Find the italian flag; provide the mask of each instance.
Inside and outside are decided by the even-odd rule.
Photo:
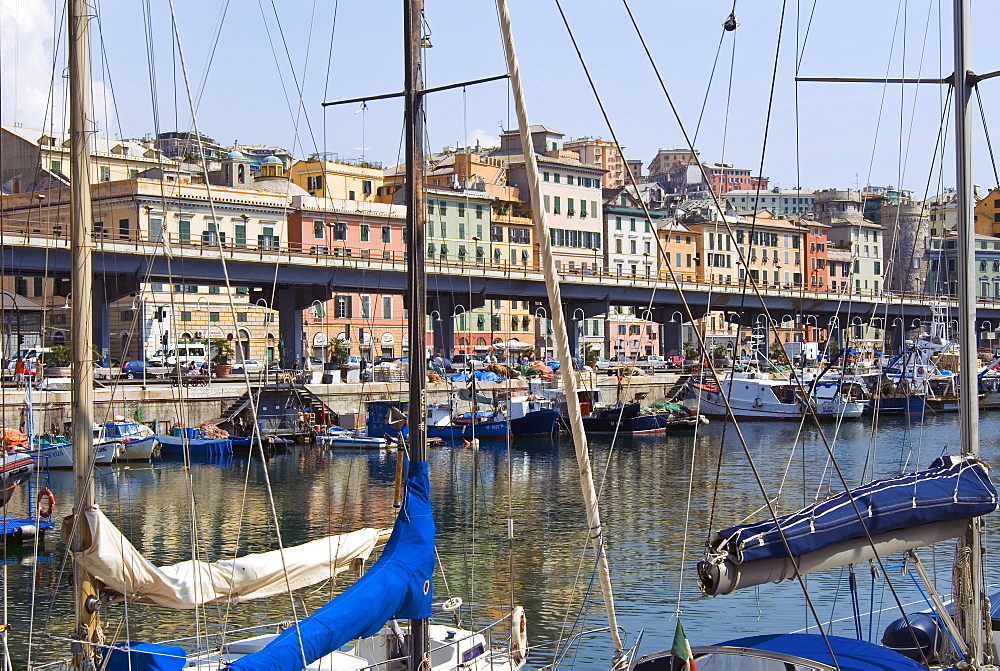
[[[696,671],[696,666],[687,637],[680,619],[678,616],[676,624],[673,642],[670,652],[674,659],[673,667],[674,671]]]

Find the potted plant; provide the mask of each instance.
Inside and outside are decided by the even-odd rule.
[[[213,341],[211,362],[213,366],[213,371],[216,377],[222,378],[229,377],[232,369],[231,363],[234,355],[234,351],[229,341],[223,338],[220,338]]]
[[[597,361],[600,355],[600,350],[592,343],[586,343],[584,351],[584,360],[586,365],[592,369],[596,369]]]

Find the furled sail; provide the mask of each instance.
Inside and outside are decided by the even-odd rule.
[[[879,555],[903,551],[957,537],[963,533],[970,519],[997,510],[997,493],[989,478],[988,467],[980,460],[970,457],[944,456],[935,460],[927,470],[873,482],[778,518],[778,525],[772,520],[727,528],[715,534],[697,570],[703,590],[710,595],[726,594],[736,589],[794,578],[796,569],[788,554],[796,559],[800,575],[874,558],[875,554],[866,535],[870,535]],[[859,523],[858,511],[865,525]]]
[[[426,618],[430,616],[432,592],[431,581],[434,565],[434,542],[435,528],[430,506],[427,461],[409,464],[405,500],[396,520],[392,533],[380,557],[357,582],[313,614],[285,631],[261,650],[231,662],[226,669],[234,671],[298,671],[302,669],[303,657],[308,665],[356,638],[375,635],[391,618]]]
[[[367,559],[379,540],[379,530],[370,528],[319,539],[297,546],[283,549],[284,561],[278,551],[247,555],[236,559],[207,562],[193,560],[159,568],[147,560],[96,505],[84,511],[93,541],[84,551],[73,556],[87,572],[130,601],[154,604],[174,609],[191,609],[204,604],[238,602],[261,598],[316,584],[348,569],[355,559]],[[68,524],[63,526],[64,535],[71,528]]]

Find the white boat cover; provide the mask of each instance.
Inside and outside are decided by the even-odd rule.
[[[340,535],[327,537],[284,549],[284,568],[281,552],[277,550],[209,563],[193,560],[159,568],[147,560],[95,505],[84,512],[93,539],[90,546],[73,557],[87,572],[132,602],[150,603],[173,609],[192,609],[204,604],[241,602],[266,597],[316,584],[350,568],[354,559],[367,559],[379,540],[379,530],[367,528]],[[71,525],[63,524],[63,535],[69,532]]]

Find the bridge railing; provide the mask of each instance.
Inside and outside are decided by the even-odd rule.
[[[166,253],[213,258],[223,257],[231,261],[287,262],[299,265],[310,264],[324,268],[344,267],[403,271],[405,267],[405,251],[377,246],[359,247],[328,241],[318,244],[283,241],[277,236],[260,235],[255,239],[218,238],[215,232],[184,235],[174,232],[156,237],[138,233],[132,228],[116,228],[105,225],[94,231],[93,236],[97,248],[112,252],[154,255]],[[675,278],[682,290],[700,291],[717,290],[730,294],[742,291],[745,284],[737,279],[716,278],[711,281],[690,272],[678,272],[672,277],[666,269],[652,269],[648,272],[619,272],[606,267],[568,268],[564,265],[560,272],[561,282],[570,283],[672,289]],[[539,280],[540,268],[534,258],[518,263],[473,254],[456,258],[435,256],[426,260],[428,271],[442,274],[480,272],[489,276]],[[823,300],[906,301],[949,300],[947,296],[939,297],[918,293],[889,292],[843,287],[837,290],[789,283],[757,283],[763,295],[787,297],[792,294]],[[68,227],[58,222],[22,222],[3,228],[4,244],[44,245],[59,248],[69,248]],[[1000,299],[981,299],[979,304],[994,307]],[[747,294],[753,290],[747,285]]]

